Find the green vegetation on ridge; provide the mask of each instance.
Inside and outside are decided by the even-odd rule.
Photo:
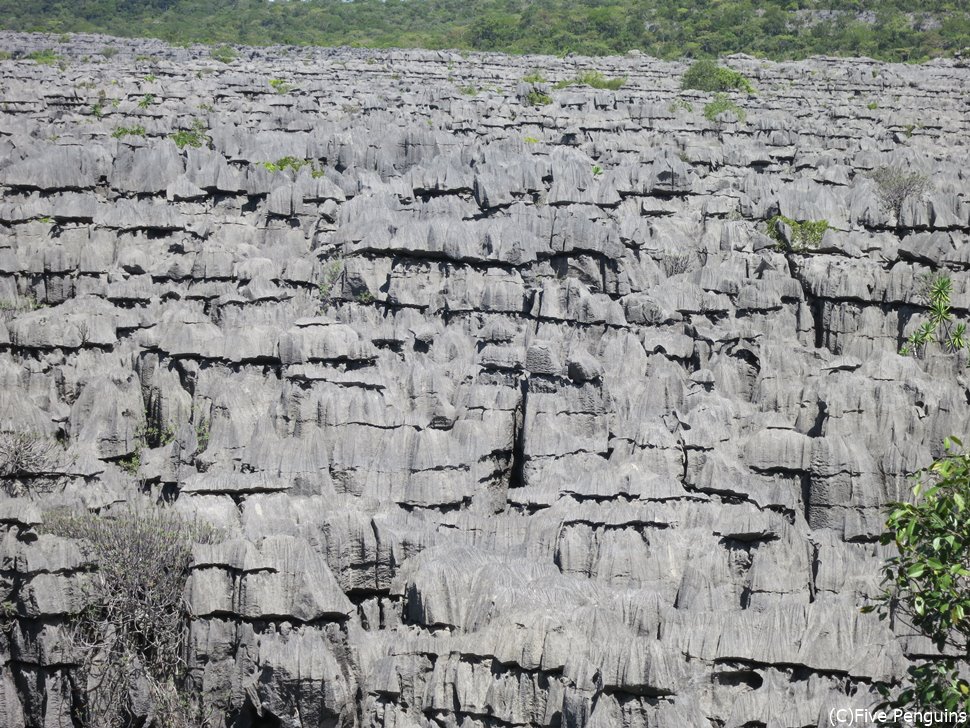
[[[738,52],[777,58],[802,57],[813,54],[865,55],[888,60],[919,60],[970,48],[970,11],[962,0],[924,0],[917,12],[909,0],[680,0],[482,0],[473,4],[460,0],[301,0],[40,0],[26,4],[17,0],[0,0],[0,25],[3,29],[57,32],[104,32],[121,36],[151,36],[177,43],[335,45],[477,49],[519,53],[575,53],[595,55],[621,53],[633,48],[657,57],[710,57]]]

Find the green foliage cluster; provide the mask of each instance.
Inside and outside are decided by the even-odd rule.
[[[209,144],[210,139],[206,133],[207,129],[205,122],[200,119],[194,119],[189,129],[182,129],[172,134],[171,138],[180,150],[187,146],[195,148],[200,148]]]
[[[863,608],[864,612],[878,611],[880,619],[897,621],[914,628],[933,641],[939,650],[967,656],[970,643],[970,519],[967,506],[970,501],[970,457],[959,440],[951,437],[945,441],[945,454],[934,462],[927,471],[918,474],[912,501],[892,503],[881,543],[896,547],[896,555],[887,559],[883,571],[885,590],[874,603]],[[909,678],[897,694],[887,684],[879,687],[885,701],[882,708],[970,711],[970,684],[961,678],[958,661],[951,659],[921,661],[909,668]]]
[[[907,0],[701,0],[482,0],[472,3],[461,0],[353,0],[306,0],[302,2],[270,2],[255,0],[75,0],[71,2],[0,0],[0,26],[11,30],[104,32],[121,36],[151,36],[178,43],[392,47],[456,48],[520,53],[604,55],[624,53],[632,48],[661,58],[716,57],[739,52],[773,58],[800,58],[815,54],[865,56],[892,61],[917,61],[970,48],[970,7],[955,0],[923,0],[917,8]]]
[[[183,599],[194,543],[214,543],[220,535],[209,526],[185,521],[177,513],[161,506],[142,506],[106,516],[82,511],[59,510],[46,513],[39,531],[79,541],[97,568],[82,585],[82,610],[68,616],[74,645],[81,659],[76,671],[83,690],[74,714],[83,728],[119,728],[142,724],[137,711],[148,708],[156,717],[150,724],[162,728],[185,728],[198,724],[189,688],[189,676],[183,653],[188,619]]]
[[[536,88],[532,88],[527,95],[526,100],[527,104],[535,107],[548,105],[552,103],[552,98],[546,93]]]
[[[714,99],[705,105],[703,111],[704,116],[711,122],[715,122],[719,115],[725,112],[732,112],[740,123],[746,121],[746,112],[736,103],[724,93],[719,93],[715,95]]]
[[[317,168],[312,160],[295,158],[291,156],[287,156],[273,162],[271,161],[263,162],[262,166],[269,171],[274,173],[284,171],[290,168],[295,174],[305,167],[310,167],[312,178],[319,178],[325,175],[323,170]]]
[[[602,89],[617,90],[625,84],[627,79],[623,77],[611,79],[606,77],[600,72],[593,70],[579,72],[576,77],[558,82],[554,85],[554,89],[561,89],[573,86],[586,86],[597,89]]]
[[[686,90],[695,90],[711,92],[723,92],[737,90],[750,94],[754,94],[755,90],[750,81],[739,72],[719,66],[713,61],[706,59],[701,59],[692,64],[682,79],[682,88]]]
[[[227,45],[221,45],[210,50],[210,57],[215,60],[225,64],[228,64],[234,61],[238,56],[237,52],[231,47]]]
[[[270,87],[279,94],[287,94],[295,88],[282,79],[274,78],[269,81]]]
[[[143,96],[139,101],[137,105],[139,109],[147,109],[156,102],[156,98],[154,94],[148,93]]]
[[[324,309],[328,308],[332,299],[333,293],[333,287],[342,274],[344,267],[344,263],[342,259],[338,259],[330,262],[324,269],[321,282],[319,286],[319,294]]]
[[[537,70],[534,70],[522,77],[522,81],[526,83],[537,84],[546,83],[547,81],[543,74]]]
[[[829,225],[826,220],[808,221],[799,221],[780,215],[775,215],[767,221],[767,232],[770,237],[775,240],[779,248],[792,252],[805,252],[816,247],[820,244]],[[787,226],[790,232],[787,239],[781,229],[781,225]]]
[[[34,51],[26,55],[26,58],[40,65],[45,65],[52,66],[57,64],[62,61],[62,58],[51,49],[43,49],[45,50]]]
[[[937,341],[945,352],[956,353],[963,349],[970,349],[970,340],[967,336],[967,328],[965,323],[955,323],[951,307],[952,280],[948,277],[940,275],[931,283],[928,296],[929,310],[929,320],[922,323],[910,336],[900,352],[904,356],[912,354],[920,358],[924,356],[928,344]]]
[[[133,136],[146,137],[146,131],[143,126],[137,125],[138,126],[126,127],[119,127],[113,132],[111,136],[116,139],[120,139],[129,136]]]

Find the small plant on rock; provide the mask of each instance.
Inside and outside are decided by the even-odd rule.
[[[343,260],[333,260],[324,269],[321,282],[318,289],[319,294],[325,309],[329,306],[332,296],[333,288],[343,271],[344,265]]]
[[[228,64],[237,59],[238,55],[236,51],[231,47],[226,45],[222,45],[215,48],[210,51],[210,57],[215,60],[225,64]]]
[[[526,102],[530,105],[536,107],[552,104],[552,98],[547,94],[535,88],[532,88],[527,95]]]
[[[270,87],[276,92],[280,94],[287,94],[295,88],[282,79],[274,78],[269,81]]]
[[[137,105],[139,109],[147,109],[156,102],[156,98],[154,94],[148,94],[144,95],[139,101]]]
[[[522,78],[522,82],[533,84],[537,84],[546,83],[546,78],[537,70],[531,71]]]
[[[111,136],[116,139],[120,139],[129,136],[146,137],[146,131],[143,126],[137,125],[139,126],[127,127],[119,127],[113,132]]]
[[[776,215],[767,221],[767,234],[774,240],[780,249],[790,252],[806,252],[819,246],[829,225],[826,220],[808,221],[800,222],[782,215]],[[788,230],[787,237],[782,226],[787,226]]]
[[[27,54],[26,58],[40,65],[52,66],[56,65],[62,61],[61,57],[52,50],[54,49],[43,49],[45,50],[34,51]]]
[[[743,123],[746,119],[746,112],[737,104],[733,101],[725,93],[717,93],[713,100],[704,106],[703,113],[706,119],[714,123],[722,113],[729,112],[733,113],[739,122]]]
[[[970,339],[967,335],[966,323],[955,323],[951,308],[952,280],[946,276],[939,276],[931,283],[928,296],[929,310],[929,319],[918,326],[901,349],[900,354],[907,356],[911,354],[919,358],[924,356],[928,345],[935,340],[945,352],[956,353],[965,348],[970,348]]]
[[[565,79],[555,84],[553,88],[562,89],[572,86],[586,86],[592,88],[598,89],[619,90],[626,82],[626,77],[622,77],[610,79],[598,71],[590,70],[581,72],[571,79]]]
[[[200,148],[209,144],[212,139],[206,134],[207,128],[205,122],[200,119],[194,119],[190,128],[180,130],[172,134],[171,138],[180,149],[187,146],[195,148]]]
[[[262,166],[269,171],[274,173],[284,171],[290,168],[295,174],[305,167],[309,167],[311,172],[311,177],[318,178],[325,176],[325,172],[317,168],[314,162],[308,159],[301,159],[291,156],[287,156],[273,162],[263,162]]]

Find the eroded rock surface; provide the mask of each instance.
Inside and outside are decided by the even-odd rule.
[[[188,661],[217,725],[256,726],[816,726],[831,708],[871,705],[874,681],[897,679],[922,645],[858,609],[878,590],[883,504],[908,492],[907,476],[938,456],[945,435],[970,433],[966,357],[930,349],[923,360],[896,353],[925,312],[925,275],[951,275],[956,316],[970,309],[967,71],[944,61],[919,67],[827,58],[786,64],[729,58],[759,91],[738,100],[748,117],[703,117],[710,94],[679,91],[684,65],[637,58],[512,58],[488,54],[304,49],[244,50],[231,65],[152,41],[0,34],[0,47],[15,57],[0,63],[0,420],[4,430],[62,438],[71,456],[66,479],[53,494],[1,502],[3,600],[16,611],[6,626],[0,725],[42,727],[70,723],[65,618],[77,606],[76,579],[88,566],[74,543],[34,532],[51,503],[75,501],[109,511],[146,487],[223,530],[224,542],[197,548],[186,594],[192,616]],[[888,210],[868,173],[885,165],[927,174],[927,194]],[[619,91],[539,86],[554,102],[534,107],[522,77],[536,68],[552,83],[590,68],[628,81]],[[775,214],[830,224],[817,249],[785,253],[765,232]],[[51,46],[64,65],[39,65],[16,56]],[[201,146],[175,144],[178,130],[198,133]]]

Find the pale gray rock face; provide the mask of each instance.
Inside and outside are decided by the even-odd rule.
[[[146,489],[220,530],[221,542],[195,548],[185,599],[192,616],[186,655],[214,727],[502,727],[820,726],[832,707],[864,707],[876,700],[873,681],[899,679],[921,644],[859,608],[878,592],[884,505],[908,492],[907,477],[939,455],[944,436],[970,432],[965,354],[905,358],[896,353],[925,310],[925,276],[949,274],[958,318],[970,310],[970,203],[966,71],[944,61],[921,67],[822,58],[793,64],[729,58],[759,89],[739,100],[748,120],[703,117],[707,94],[679,90],[684,65],[638,57],[564,60],[414,51],[243,49],[231,66],[214,61],[205,49],[82,35],[70,38],[0,33],[0,140],[0,427],[60,439],[67,445],[56,491],[0,500],[0,599],[16,610],[0,641],[0,726],[37,728],[70,724],[72,655],[66,623],[92,566],[74,541],[36,533],[50,507],[67,503],[110,512]],[[534,108],[521,78],[534,68],[554,82],[590,68],[628,80],[617,92],[570,87]],[[887,209],[868,173],[891,164],[928,175],[926,194]],[[775,214],[830,223],[817,249],[785,254],[767,232]],[[52,46],[67,65],[39,66],[19,56]],[[176,146],[171,134],[194,128],[201,146]]]

